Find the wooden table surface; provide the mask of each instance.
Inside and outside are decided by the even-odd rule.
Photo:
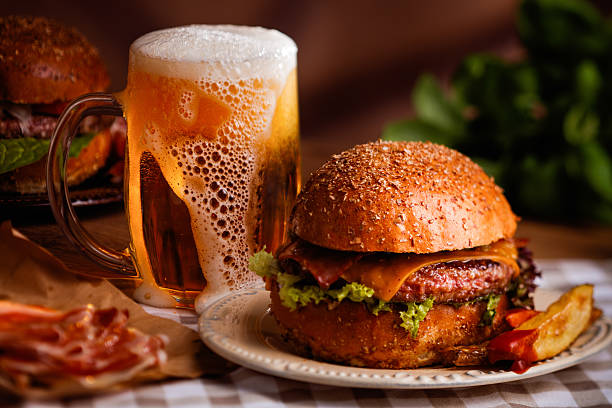
[[[520,225],[516,236],[530,238],[530,246],[536,258],[592,258],[597,259],[612,258],[612,227],[565,225],[527,220],[523,220]],[[14,226],[31,239],[49,250],[75,270],[85,272],[99,267],[80,254],[61,233],[48,208],[34,209],[23,208],[9,212],[3,212],[0,218],[10,218]],[[88,231],[101,242],[117,249],[125,248],[129,238],[129,234],[122,204],[114,204],[77,208],[77,214]],[[303,163],[303,180],[312,171],[325,161],[326,157],[349,147],[355,141],[343,139],[326,142],[310,138],[302,141]]]

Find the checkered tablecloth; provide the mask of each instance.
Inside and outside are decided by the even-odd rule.
[[[474,407],[532,407],[612,406],[612,346],[604,350],[581,364],[558,372],[520,381],[500,384],[466,388],[439,390],[387,390],[344,388],[306,383],[278,378],[241,368],[220,379],[180,380],[145,386],[114,394],[66,401],[38,402],[7,401],[4,406],[35,408],[50,407],[96,408],[109,407],[204,407],[208,406],[280,407],[374,406],[379,407]],[[612,259],[607,261],[569,260],[543,261],[537,263],[544,271],[540,287],[563,290],[575,285],[588,282],[594,284],[596,305],[602,309],[607,316],[612,316]],[[146,308],[152,313],[176,320],[195,329],[197,324],[197,315],[186,311]]]

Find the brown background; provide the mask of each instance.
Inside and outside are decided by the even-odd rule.
[[[302,138],[310,140],[303,153],[310,159],[305,162],[304,170],[305,176],[333,153],[358,143],[376,139],[385,123],[406,116],[410,109],[410,89],[418,73],[429,68],[441,73],[449,72],[465,53],[477,50],[494,50],[500,53],[513,54],[517,48],[513,39],[513,18],[516,0],[472,0],[468,1],[440,0],[420,1],[390,0],[382,2],[360,0],[310,1],[257,0],[189,1],[185,0],[157,1],[136,0],[130,1],[44,1],[29,1],[4,1],[0,7],[0,14],[25,14],[49,16],[77,27],[99,48],[112,78],[111,90],[118,91],[125,86],[129,44],[143,34],[156,29],[193,23],[258,25],[277,29],[291,36],[299,46],[298,63]]]
[[[58,0],[54,1],[22,1],[0,2],[0,15],[25,14],[49,16],[77,27],[100,49],[112,79],[111,91],[119,91],[125,86],[129,45],[142,34],[156,29],[193,23],[258,25],[277,29],[291,36],[297,42],[303,165],[304,178],[331,155],[358,143],[376,139],[385,123],[407,116],[410,112],[410,92],[415,79],[422,71],[432,71],[445,78],[467,52],[490,51],[508,58],[520,58],[521,52],[514,31],[515,0],[431,0],[427,1],[407,0],[339,0],[333,1],[233,0],[211,1],[182,0],[160,1],[133,0],[83,1]],[[530,237],[536,257],[612,257],[612,229],[603,227],[565,226],[532,222],[522,222],[518,234]],[[5,215],[36,241],[76,260],[82,259],[61,235],[47,209],[36,211],[24,208]],[[128,236],[120,206],[102,206],[78,211],[86,226],[104,241],[118,247],[127,242]],[[597,4],[609,11],[612,5],[602,0]]]

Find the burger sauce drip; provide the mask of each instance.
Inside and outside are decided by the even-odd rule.
[[[498,361],[510,360],[514,361],[510,369],[517,374],[523,374],[527,369],[531,367],[533,362],[537,359],[533,354],[533,344],[537,337],[535,328],[528,330],[513,330],[505,332],[494,338],[490,342],[488,346],[488,359],[492,364]]]
[[[523,360],[515,360],[512,365],[510,369],[517,374],[521,374],[527,371],[527,370],[533,365]]]

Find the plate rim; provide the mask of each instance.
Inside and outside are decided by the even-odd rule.
[[[203,342],[213,351],[230,361],[252,370],[279,377],[317,384],[349,387],[391,389],[434,389],[467,387],[497,384],[531,378],[551,373],[576,365],[598,353],[612,343],[612,319],[603,315],[581,336],[590,335],[586,343],[578,347],[573,346],[556,356],[539,363],[521,375],[508,370],[473,368],[461,368],[425,367],[417,369],[379,369],[355,367],[313,360],[275,348],[262,341],[261,322],[268,312],[269,306],[269,292],[262,288],[253,288],[230,293],[206,305],[198,319],[198,331]],[[222,319],[218,315],[220,311],[246,296],[252,297],[252,302],[262,302],[265,296],[268,305],[258,310],[240,309],[239,315],[256,319],[257,327],[246,327],[259,346],[263,346],[277,358],[272,358],[253,351],[249,345],[219,332],[213,325]],[[556,290],[539,288],[540,293],[558,295],[563,292]],[[416,373],[426,371],[432,374]],[[279,363],[278,359],[285,359]],[[439,375],[434,372],[440,370]]]

